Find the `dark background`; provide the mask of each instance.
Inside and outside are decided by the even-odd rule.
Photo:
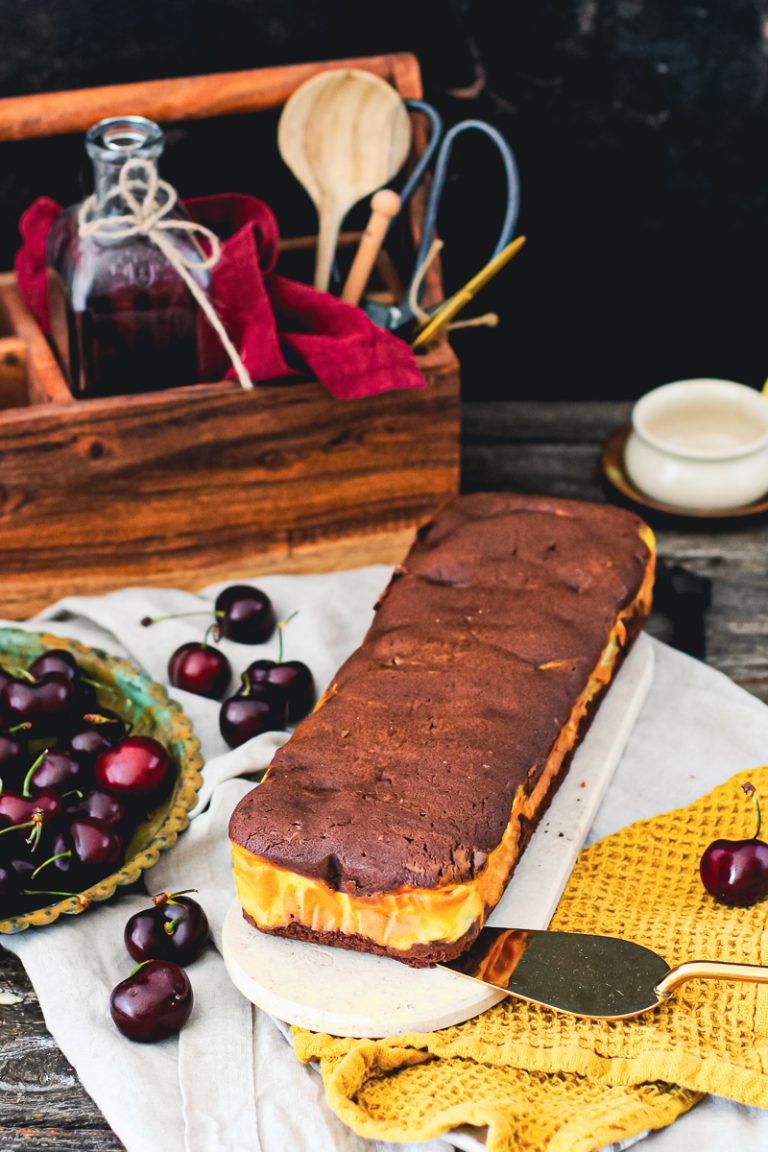
[[[672,378],[700,375],[725,376],[759,386],[768,373],[763,277],[768,255],[768,0],[390,0],[385,6],[335,0],[101,0],[0,0],[4,50],[0,62],[0,94],[6,95],[397,50],[413,50],[421,60],[426,94],[451,122],[470,115],[488,118],[504,132],[516,152],[522,176],[523,204],[520,227],[529,237],[528,247],[474,305],[474,311],[498,310],[501,326],[456,336],[467,397],[630,397]],[[312,230],[312,208],[283,170],[274,146],[274,121],[244,117],[170,128],[163,171],[186,195],[235,187],[271,201],[285,234]],[[486,261],[502,209],[495,157],[483,143],[462,143],[441,216],[447,286],[456,288]],[[70,203],[90,189],[80,138],[1,146],[0,181],[2,265],[9,266],[17,244],[16,219],[31,198],[45,192]]]

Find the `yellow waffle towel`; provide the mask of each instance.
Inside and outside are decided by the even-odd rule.
[[[294,1029],[295,1052],[302,1061],[319,1060],[329,1104],[336,1114],[362,1136],[386,1140],[428,1140],[462,1124],[488,1125],[488,1152],[590,1152],[648,1129],[663,1127],[694,1105],[703,1093],[713,1093],[747,1104],[768,1107],[768,985],[697,981],[682,986],[668,1004],[634,1020],[611,1022],[579,1020],[509,999],[467,1023],[432,1033],[417,1033],[381,1040],[347,1040]],[[702,888],[698,864],[704,848],[715,838],[742,839],[754,835],[755,814],[740,785],[751,780],[761,796],[768,796],[768,766],[741,773],[690,806],[630,826],[582,851],[551,925],[552,929],[619,936],[652,947],[672,965],[696,958],[768,964],[768,900],[749,908],[730,908],[716,903]]]

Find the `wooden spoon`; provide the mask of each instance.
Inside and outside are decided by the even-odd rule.
[[[288,100],[281,115],[278,130],[278,145],[283,159],[314,202],[319,214],[319,231],[314,284],[318,290],[327,290],[340,227],[345,216],[352,206],[388,182],[405,162],[411,143],[411,125],[405,106],[394,88],[375,75],[361,70],[341,69],[321,73],[300,86]]]

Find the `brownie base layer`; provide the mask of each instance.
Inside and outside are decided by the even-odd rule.
[[[297,921],[278,927],[266,928],[257,924],[253,917],[243,910],[243,916],[256,930],[281,937],[389,957],[400,961],[411,967],[429,967],[452,960],[469,948],[479,934],[492,908],[486,906],[482,919],[478,919],[464,935],[455,941],[445,942],[435,941],[425,944],[419,944],[406,951],[388,948],[360,935],[331,931],[317,931]],[[519,848],[517,857],[507,875],[504,885],[505,889],[512,877],[538,824],[546,813],[566,776],[576,752],[586,735],[602,701],[643,627],[646,617],[640,605],[633,614],[625,619],[626,637],[616,655],[610,681],[602,686],[589,703],[580,723],[573,746],[566,755],[534,818],[518,817],[520,829]]]

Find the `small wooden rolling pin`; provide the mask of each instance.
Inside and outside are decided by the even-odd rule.
[[[341,293],[341,300],[354,305],[358,303],[367,284],[392,219],[396,216],[400,208],[400,196],[391,189],[381,189],[371,198],[371,214],[365,230],[362,236],[351,267]]]

